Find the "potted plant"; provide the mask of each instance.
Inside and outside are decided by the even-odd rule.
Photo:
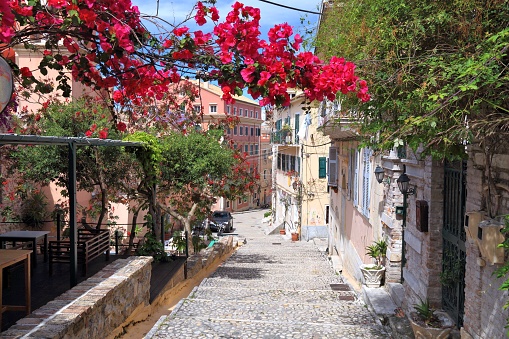
[[[375,263],[371,264],[362,264],[360,268],[363,275],[365,285],[369,287],[380,287],[383,278],[385,273],[384,259],[386,254],[387,248],[387,242],[383,239],[379,239],[381,240],[376,241],[371,245],[366,247],[366,254],[374,259]]]
[[[449,315],[445,312],[436,310],[432,308],[428,299],[424,302],[421,298],[419,303],[414,305],[415,312],[410,313],[410,320],[413,331],[416,338],[433,339],[442,339],[449,338],[450,333],[454,327],[454,323]]]

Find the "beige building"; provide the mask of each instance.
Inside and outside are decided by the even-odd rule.
[[[273,225],[284,229],[290,233],[299,233],[302,240],[309,240],[318,237],[327,238],[327,226],[329,218],[327,179],[327,159],[330,140],[316,129],[321,118],[317,106],[312,107],[307,113],[303,107],[305,102],[303,94],[291,92],[292,101],[289,107],[275,111],[272,117],[272,177],[273,187],[272,191],[273,211]]]

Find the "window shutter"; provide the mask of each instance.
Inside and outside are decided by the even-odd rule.
[[[326,157],[319,157],[319,175],[318,173],[319,178],[325,178],[326,176]]]
[[[295,116],[295,131],[294,136],[296,144],[297,143],[299,143],[299,138],[298,136],[300,124],[300,116],[301,115],[297,114]]]
[[[370,189],[371,167],[370,158],[371,154],[371,150],[366,148],[363,153],[363,166],[364,164],[363,179],[362,208],[363,214],[367,217],[369,217]]]
[[[358,206],[358,191],[359,181],[359,177],[358,168],[359,170],[358,161],[358,152],[357,150],[353,150],[354,158],[353,164],[354,168],[353,188],[353,195],[354,206]]]
[[[328,172],[328,185],[333,187],[337,187],[338,186],[337,179],[338,166],[337,161],[337,148],[335,147],[330,147],[329,150]]]

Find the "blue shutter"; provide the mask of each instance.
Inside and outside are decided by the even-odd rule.
[[[371,164],[370,162],[371,150],[365,147],[363,154],[363,181],[362,204],[362,213],[367,217],[369,217],[370,189],[371,179]]]
[[[353,182],[353,196],[354,206],[358,206],[358,184],[359,180],[358,165],[358,152],[355,148],[353,151],[353,171],[354,175]]]

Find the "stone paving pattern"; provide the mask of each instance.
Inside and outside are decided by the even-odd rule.
[[[180,301],[170,315],[162,317],[145,338],[309,338],[390,338],[391,336],[353,291],[349,287],[340,275],[335,274],[326,256],[312,241],[308,242],[302,241],[292,242],[288,236],[274,235],[267,235],[261,222],[264,210],[234,214],[234,221],[238,239],[247,241],[235,253],[208,278],[192,291],[188,297]],[[331,284],[339,284],[340,290],[332,290]]]

